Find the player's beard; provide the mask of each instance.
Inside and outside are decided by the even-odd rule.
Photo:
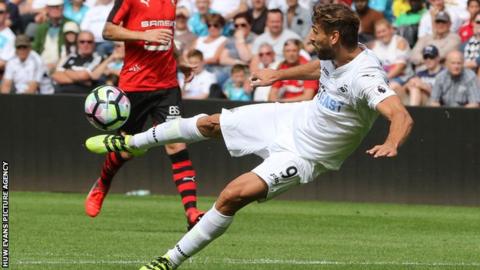
[[[319,59],[322,60],[333,60],[335,56],[335,52],[334,52],[333,48],[329,47],[324,47],[320,48],[315,46],[317,54]]]

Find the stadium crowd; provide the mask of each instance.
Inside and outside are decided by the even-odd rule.
[[[296,101],[312,99],[319,87],[318,81],[301,81],[293,80],[277,82],[270,87],[251,88],[248,79],[251,72],[265,68],[283,69],[297,65],[301,65],[316,57],[308,36],[311,26],[311,12],[318,1],[324,4],[339,2],[351,7],[360,17],[360,41],[373,50],[381,61],[389,79],[389,85],[399,94],[406,105],[417,106],[427,105],[432,106],[479,107],[480,103],[480,0],[361,0],[254,0],[170,0],[177,3],[175,33],[175,44],[182,56],[196,66],[194,80],[184,84],[183,74],[179,72],[179,82],[185,99],[225,98],[238,101]],[[116,85],[123,65],[124,43],[103,40],[102,30],[115,0],[13,0],[0,2],[0,53],[1,93],[29,94],[88,93],[95,85],[105,84]]]

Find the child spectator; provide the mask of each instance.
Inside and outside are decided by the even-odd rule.
[[[251,89],[248,83],[248,67],[244,65],[240,64],[235,64],[231,70],[231,77],[225,84],[224,89],[224,93],[229,100],[236,101],[251,101]]]
[[[202,52],[198,50],[191,50],[187,55],[188,62],[195,67],[193,71],[195,75],[192,81],[184,85],[182,92],[182,97],[186,99],[206,99],[209,95],[211,86],[216,83],[215,75],[211,73],[204,69],[204,60]]]

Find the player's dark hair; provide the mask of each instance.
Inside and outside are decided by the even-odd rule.
[[[225,19],[219,14],[207,14],[205,18],[207,25],[218,24],[223,27],[226,23]]]
[[[274,14],[277,13],[281,15],[282,17],[282,21],[283,19],[283,13],[281,9],[276,8],[274,9],[269,9],[267,12],[267,17],[269,13],[270,14]]]
[[[243,13],[239,13],[233,17],[233,21],[234,23],[237,19],[242,18],[244,18],[250,26],[251,24],[252,26],[253,20],[252,16],[249,13],[245,12],[241,12]],[[479,1],[480,1],[480,0],[477,0]]]
[[[246,73],[244,74],[248,74],[249,72],[248,66],[241,64],[237,64],[233,65],[231,70],[231,74],[233,74],[237,72],[241,72],[239,71]]]
[[[194,49],[192,50],[190,50],[187,54],[187,58],[196,57],[200,58],[200,59],[202,62],[204,58],[203,57],[203,53],[201,51]]]
[[[360,21],[357,15],[348,7],[342,4],[330,4],[326,5],[320,4],[315,7],[313,17],[313,23],[319,26],[326,34],[330,34],[335,31],[338,31],[340,36],[340,41],[342,45],[348,48],[354,48],[358,43],[358,33]]]

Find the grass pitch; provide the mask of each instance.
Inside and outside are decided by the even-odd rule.
[[[273,201],[267,203],[251,205],[239,212],[228,232],[183,265],[180,269],[248,270],[375,269],[480,269],[480,208],[343,203]],[[86,216],[83,209],[84,194],[33,193],[13,192],[10,198],[11,203],[10,214],[10,269],[60,270],[73,269],[105,270],[116,269],[136,269],[173,246],[186,230],[186,224],[179,198],[172,196],[129,197],[120,195],[110,195],[107,199],[102,213],[94,220]],[[213,202],[213,198],[200,198],[202,208],[209,208]]]

